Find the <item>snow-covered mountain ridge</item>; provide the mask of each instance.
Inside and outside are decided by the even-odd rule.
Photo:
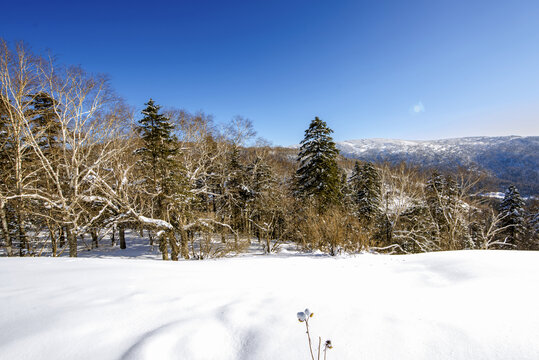
[[[415,165],[451,169],[460,166],[469,166],[474,164],[500,179],[502,186],[513,183],[520,187],[522,191],[531,194],[539,194],[539,136],[505,136],[503,137],[470,137],[435,140],[424,140],[420,141],[408,140],[380,139],[362,139],[337,142],[337,147],[344,156],[367,161],[387,161],[391,163],[398,163],[404,161]]]

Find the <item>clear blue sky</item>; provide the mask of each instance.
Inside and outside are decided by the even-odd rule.
[[[117,92],[140,111],[150,96],[160,104],[213,114],[217,122],[224,122],[238,114],[251,119],[259,135],[278,145],[298,144],[311,119],[318,115],[334,130],[335,140],[378,137],[384,138],[427,139],[482,135],[539,135],[539,1],[412,1],[255,1],[120,1],[106,1],[62,2],[3,1],[0,13],[0,35],[9,41],[26,40],[36,52],[49,48],[64,63],[81,65],[89,71],[109,74]]]

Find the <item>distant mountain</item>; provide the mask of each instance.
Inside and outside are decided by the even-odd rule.
[[[403,161],[423,167],[433,167],[450,170],[462,166],[476,165],[485,170],[498,179],[500,191],[509,184],[515,184],[525,195],[539,195],[539,136],[522,137],[518,136],[506,136],[504,137],[472,137],[426,141],[418,141],[379,139],[367,139],[338,142],[337,146],[342,154],[347,157],[376,162],[387,161],[395,164]]]

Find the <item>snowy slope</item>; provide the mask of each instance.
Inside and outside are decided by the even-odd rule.
[[[405,161],[417,165],[442,168],[454,168],[458,166],[468,166],[475,164],[491,173],[506,183],[516,183],[528,196],[539,192],[539,137],[535,136],[526,137],[516,136],[508,136],[504,137],[473,137],[424,141],[395,140],[387,139],[373,139],[351,140],[337,143],[337,146],[342,154],[349,157],[370,161],[388,161],[394,163]]]
[[[539,252],[462,251],[400,256],[364,255],[348,258],[333,258],[322,256],[257,256],[207,261],[164,262],[151,260],[42,258],[3,258],[0,262],[0,359],[309,359],[304,324],[297,321],[296,313],[308,306],[315,314],[311,321],[313,335],[331,339],[335,346],[328,355],[328,359],[425,360],[441,359],[464,360],[539,359],[539,312],[536,307],[539,290]]]

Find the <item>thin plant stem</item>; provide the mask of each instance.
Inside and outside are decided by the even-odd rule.
[[[318,348],[317,356],[318,360],[320,360],[321,348],[321,337],[319,337],[319,341]]]
[[[309,330],[308,321],[308,317],[305,321],[307,332],[309,344],[309,348],[312,360],[315,360],[314,355],[312,349],[312,344]]]

